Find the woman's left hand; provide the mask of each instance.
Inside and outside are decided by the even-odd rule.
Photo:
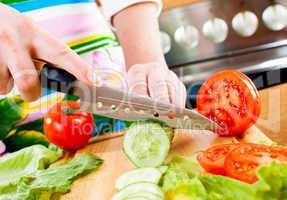
[[[129,87],[129,91],[140,95],[149,96],[153,99],[161,102],[174,104],[180,107],[185,107],[186,97],[186,89],[183,83],[179,79],[175,73],[168,69],[167,64],[157,63],[151,63],[147,64],[139,64],[131,66],[129,69],[127,77]]]

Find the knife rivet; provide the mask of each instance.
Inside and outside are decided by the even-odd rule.
[[[158,112],[154,112],[153,115],[155,117],[159,117],[159,113]]]
[[[125,113],[129,113],[130,111],[130,109],[129,108],[125,108],[124,111]]]
[[[102,108],[103,107],[103,103],[101,102],[97,102],[97,106],[98,108]]]
[[[116,110],[116,106],[114,105],[111,106],[112,111],[115,111]]]
[[[189,120],[190,119],[189,116],[186,115],[182,118],[185,120]]]
[[[174,119],[175,117],[175,113],[171,111],[170,111],[167,116],[168,116],[169,119]]]

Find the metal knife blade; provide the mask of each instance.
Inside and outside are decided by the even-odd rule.
[[[70,74],[63,70],[47,66],[42,70],[41,83],[43,88],[48,88],[76,96],[80,97],[81,103],[81,110],[95,113],[96,114],[113,118],[129,121],[147,120],[148,119],[155,120],[163,122],[172,127],[180,129],[207,130],[214,130],[215,128],[219,128],[217,124],[195,111],[177,107],[171,104],[165,104],[154,101],[150,98],[127,93],[116,89],[105,86],[91,86],[77,80]]]

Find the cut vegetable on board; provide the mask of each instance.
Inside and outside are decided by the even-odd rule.
[[[126,132],[123,139],[123,151],[135,166],[140,167],[156,167],[161,166],[167,157],[170,149],[171,137],[171,131],[162,125],[158,123],[150,121],[146,121],[144,122],[136,122],[131,125]]]
[[[223,128],[215,130],[220,136],[231,136],[240,135],[256,122],[259,116],[261,108],[261,104],[258,91],[252,81],[247,76],[240,72],[235,70],[226,70],[214,74],[204,82],[199,91],[197,97],[197,110],[202,114],[214,121]]]

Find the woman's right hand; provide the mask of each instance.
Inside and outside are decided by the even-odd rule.
[[[0,95],[7,94],[12,88],[14,83],[16,85],[23,99],[29,101],[36,100],[40,95],[41,88],[40,90],[39,76],[37,68],[33,62],[33,59],[42,60],[57,67],[61,67],[77,77],[80,80],[86,82],[90,82],[89,78],[90,66],[87,64],[64,43],[60,41],[36,25],[32,20],[13,9],[1,3],[0,4],[0,78]]]

